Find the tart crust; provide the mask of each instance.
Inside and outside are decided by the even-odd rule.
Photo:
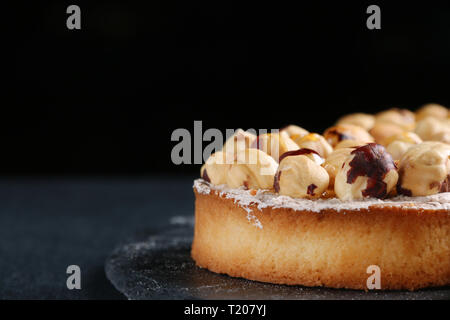
[[[361,207],[350,207],[331,205],[309,210],[304,206],[274,205],[272,201],[268,206],[256,198],[252,201],[250,191],[244,191],[251,200],[244,204],[233,195],[240,192],[216,189],[201,179],[194,186],[195,198],[195,228],[191,254],[197,265],[211,271],[263,282],[292,285],[319,286],[367,290],[367,279],[371,274],[365,273],[369,265],[379,265],[381,272],[381,290],[402,289],[412,290],[433,286],[450,285],[450,212],[448,202],[434,207],[425,201],[421,204],[403,202],[399,205],[381,201]]]

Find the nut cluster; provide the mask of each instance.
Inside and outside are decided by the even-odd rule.
[[[278,133],[256,135],[240,130],[227,140],[222,150],[211,155],[201,169],[201,175],[203,179],[215,185],[226,184],[229,188],[263,189],[294,198],[327,198],[335,196],[344,201],[348,201],[371,197],[383,199],[394,195],[415,196],[423,196],[450,191],[450,113],[448,109],[436,104],[426,104],[414,113],[408,110],[395,108],[373,115],[362,113],[349,114],[341,118],[321,135],[295,125],[290,125],[281,129]]]

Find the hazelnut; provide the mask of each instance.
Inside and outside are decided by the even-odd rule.
[[[450,145],[443,143],[429,141],[410,147],[400,160],[399,171],[400,177],[397,186],[397,193],[408,196],[425,196],[435,194],[441,192],[449,192],[449,187],[450,163],[449,159],[450,155]]]
[[[421,137],[425,141],[429,141],[442,132],[446,132],[450,131],[450,127],[447,122],[447,120],[440,120],[436,118],[432,117],[426,117],[418,122],[416,126],[415,133]]]
[[[306,156],[319,165],[323,164],[325,160],[315,151],[311,149],[303,148],[295,150],[286,152],[280,156],[280,163],[285,157],[290,156],[295,156],[302,155]]]
[[[388,110],[378,113],[375,117],[376,123],[390,123],[402,128],[404,130],[410,131],[414,129],[415,123],[415,117],[414,113],[406,109],[393,108],[393,109]]]
[[[256,140],[257,136],[252,133],[238,129],[232,136],[228,138],[224,145],[222,149],[222,151],[231,153],[236,154],[238,150],[242,150],[250,147],[252,143]]]
[[[289,136],[292,139],[302,137],[308,134],[309,132],[303,128],[295,125],[290,125],[285,127],[280,130],[282,132],[286,132]]]
[[[392,136],[394,135],[403,133],[404,131],[402,128],[396,125],[391,123],[377,122],[374,126],[370,131],[370,133],[374,138],[376,143],[386,146],[386,140]]]
[[[398,140],[396,140],[389,144],[386,148],[387,152],[391,155],[393,159],[398,160],[403,156],[403,155],[413,144]]]
[[[326,159],[322,166],[323,166],[328,173],[330,178],[329,185],[331,189],[334,185],[336,174],[350,154],[356,148],[352,148],[351,147],[347,148],[343,148],[335,149]]]
[[[227,172],[226,179],[226,184],[231,188],[238,188],[243,186],[247,189],[269,189],[273,186],[274,176],[278,167],[278,163],[270,156],[261,150],[250,148],[251,149],[239,150],[236,156],[236,161]]]
[[[234,155],[227,154],[221,151],[220,151],[211,155],[201,169],[201,177],[205,180],[215,185],[220,185],[226,183],[226,179],[227,173],[231,166],[231,164],[227,164],[234,159]]]
[[[445,143],[450,144],[450,130],[446,130],[448,131],[442,131],[435,134],[430,137],[430,141],[436,141]]]
[[[361,199],[365,197],[384,198],[387,196],[396,184],[398,179],[398,174],[393,160],[390,154],[386,151],[384,147],[375,143],[368,144],[354,149],[346,159],[336,175],[334,188],[337,196],[342,200],[354,200]]]
[[[252,145],[253,148],[259,149],[265,152],[272,157],[278,162],[279,156],[286,152],[299,149],[298,145],[293,141],[285,131],[278,133],[268,133],[259,135]]]
[[[443,119],[448,117],[449,116],[449,112],[447,108],[441,105],[433,103],[423,105],[420,109],[419,108],[416,112],[416,121],[419,121],[425,118],[430,116],[439,119]]]
[[[350,124],[340,124],[342,125],[337,125],[329,128],[325,131],[323,136],[332,147],[334,147],[340,142],[344,140],[354,140],[363,141],[366,143],[373,142],[374,140],[372,136],[364,129],[358,126]]]
[[[385,139],[385,141],[388,145],[393,142],[396,141],[400,141],[412,144],[418,144],[423,142],[421,138],[416,134],[412,132],[406,131],[403,132],[398,134],[395,134]]]
[[[305,148],[313,150],[317,152],[321,157],[326,158],[333,150],[332,146],[326,141],[324,137],[316,133],[309,133],[309,134],[300,138],[294,140],[300,148]]]
[[[375,122],[375,116],[369,114],[361,113],[354,113],[342,117],[338,120],[336,124],[338,125],[343,124],[347,124],[356,125],[366,130],[370,130],[373,126]]]
[[[367,142],[351,140],[344,140],[340,142],[334,147],[334,151],[335,150],[343,148],[349,148],[358,147],[367,144]]]
[[[295,198],[318,198],[328,187],[329,179],[327,171],[305,155],[290,155],[282,158],[281,162],[275,175],[274,188],[277,193]]]
[[[419,136],[412,132],[402,132],[404,133],[394,135],[386,139],[387,146],[386,149],[391,155],[395,160],[399,160],[402,156],[411,146],[415,144],[422,143],[422,141]]]

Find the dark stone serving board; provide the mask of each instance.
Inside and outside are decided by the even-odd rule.
[[[196,266],[190,255],[190,249],[193,233],[192,220],[182,219],[161,232],[136,235],[128,242],[117,247],[106,261],[105,270],[107,276],[114,286],[129,299],[276,299],[359,299],[407,300],[450,299],[450,287],[421,290],[415,292],[403,291],[373,291],[367,292],[355,290],[330,289],[321,287],[313,288],[298,286],[277,285],[246,280],[213,273]]]

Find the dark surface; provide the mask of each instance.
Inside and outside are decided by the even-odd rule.
[[[192,177],[180,178],[155,178],[129,179],[124,178],[110,179],[79,178],[63,179],[4,179],[0,181],[0,299],[124,299],[123,295],[116,291],[105,276],[104,268],[105,260],[117,244],[128,238],[131,234],[152,232],[169,223],[171,217],[176,216],[193,215]],[[81,290],[68,290],[66,286],[66,267],[73,264],[79,265],[81,269]]]
[[[333,300],[341,299],[350,300],[426,300],[431,299],[450,300],[450,287],[419,290],[414,292],[404,291],[395,291],[389,292],[379,291],[341,290],[325,288],[312,288],[297,286],[276,285],[229,277],[225,275],[219,275],[197,267],[190,256],[190,248],[193,232],[193,216],[191,220],[184,221],[178,220],[178,225],[163,230],[158,233],[140,234],[135,236],[134,240],[118,247],[107,260],[105,269],[108,277],[114,285],[130,299],[277,299],[302,300],[306,299]]]
[[[360,292],[319,289],[294,289],[283,286],[275,286],[221,276],[196,268],[189,256],[189,248],[192,235],[192,218],[194,207],[192,184],[193,177],[158,177],[137,179],[117,178],[23,179],[0,180],[0,299],[111,299],[140,298],[263,298],[355,298],[368,297]],[[68,290],[66,286],[66,267],[73,264],[80,265],[82,290]],[[425,291],[421,293],[405,293],[389,295],[392,298],[443,298],[449,291]],[[127,296],[120,294],[106,278],[105,264],[107,260],[106,269],[110,278]],[[372,298],[386,297],[380,293],[368,296]]]

